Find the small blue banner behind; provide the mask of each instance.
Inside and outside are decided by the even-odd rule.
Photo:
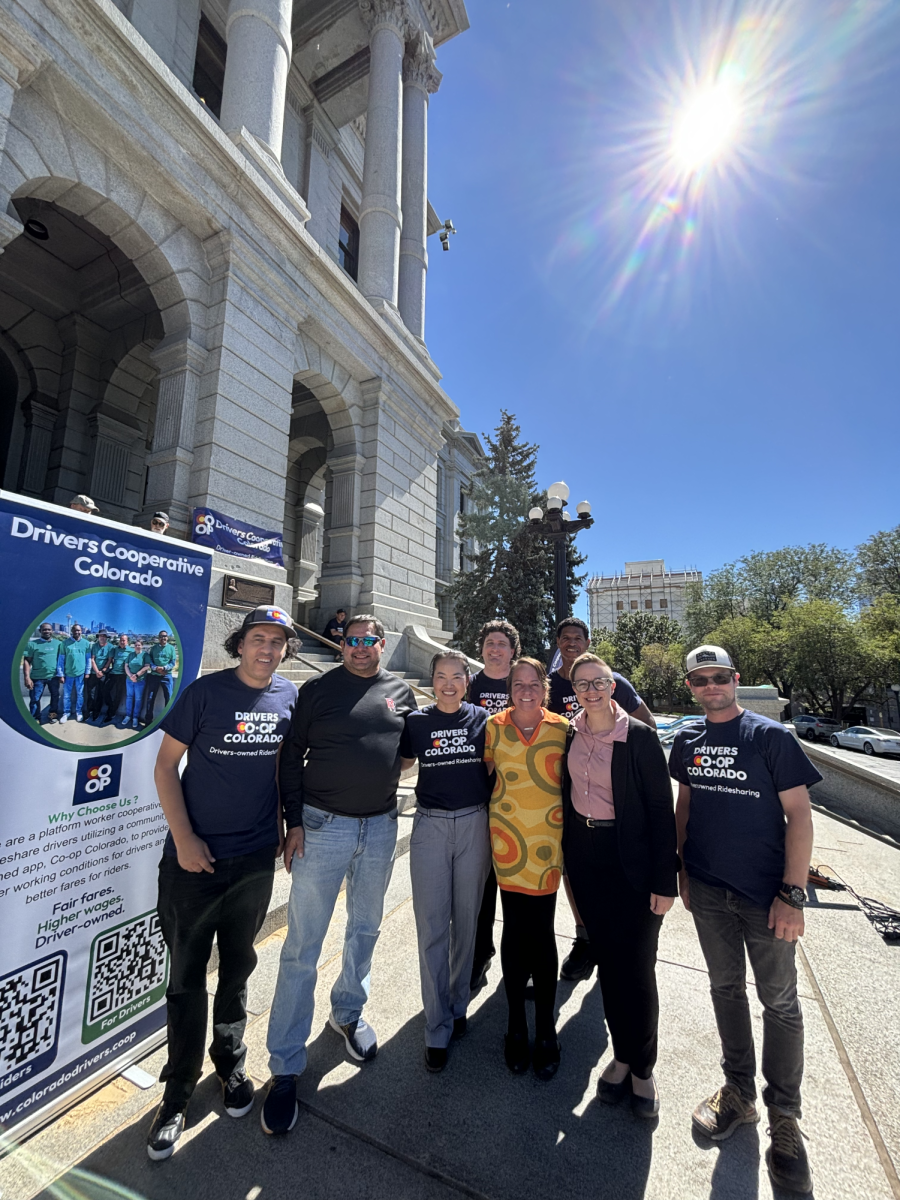
[[[269,531],[224,515],[209,508],[194,508],[192,528],[192,542],[237,557],[257,559],[283,566],[283,548],[282,535],[274,531]]]

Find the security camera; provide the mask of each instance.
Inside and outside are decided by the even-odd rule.
[[[443,250],[448,251],[450,247],[449,242],[449,237],[452,233],[454,236],[457,232],[453,225],[452,220],[448,218],[443,224],[443,227],[439,235]]]

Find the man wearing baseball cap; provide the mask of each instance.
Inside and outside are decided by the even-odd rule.
[[[670,773],[679,783],[676,817],[683,866],[679,883],[682,899],[692,914],[709,973],[712,1000],[721,1044],[725,1084],[693,1111],[694,1130],[718,1142],[728,1138],[740,1124],[757,1123],[755,1053],[747,995],[745,955],[749,958],[763,1012],[762,1068],[771,1142],[765,1156],[772,1181],[786,1190],[807,1193],[813,1185],[800,1127],[803,1062],[803,1019],[797,994],[795,947],[804,930],[804,909],[813,835],[808,787],[822,779],[791,732],[776,721],[741,708],[736,701],[737,672],[728,653],[719,646],[701,645],[686,655],[687,684],[706,717],[705,725],[679,731],[670,754]]]
[[[155,1160],[170,1157],[183,1130],[187,1105],[202,1070],[207,1014],[206,971],[215,936],[219,954],[218,982],[213,1005],[213,1033],[210,1054],[223,1088],[225,1110],[231,1117],[243,1117],[253,1106],[254,1088],[245,1071],[246,984],[257,960],[253,946],[271,898],[275,859],[282,843],[276,776],[277,753],[288,728],[298,694],[296,686],[275,671],[292,650],[293,622],[284,610],[264,605],[247,614],[241,627],[226,638],[225,649],[239,665],[199,678],[186,687],[160,725],[165,734],[156,763],[154,782],[170,829],[159,868],[158,914],[171,962],[167,995],[168,1059],[160,1077],[166,1088],[148,1135],[148,1156]],[[187,765],[179,778],[179,763],[187,753]]]
[[[152,532],[159,534],[165,534],[170,524],[168,514],[164,512],[160,511],[153,514],[150,522]]]
[[[99,515],[99,510],[91,498],[85,494],[78,494],[70,502],[69,507],[74,510],[85,513],[95,515]]]

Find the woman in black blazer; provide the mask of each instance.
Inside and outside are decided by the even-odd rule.
[[[666,762],[656,732],[628,715],[615,704],[613,671],[598,656],[588,653],[577,658],[569,675],[582,709],[571,722],[567,735],[563,774],[563,850],[566,873],[595,954],[614,1056],[601,1075],[597,1096],[606,1103],[617,1103],[629,1094],[634,1114],[653,1118],[659,1110],[659,1097],[652,1071],[656,1061],[659,1006],[655,970],[658,939],[663,917],[676,897],[678,860],[672,791]]]

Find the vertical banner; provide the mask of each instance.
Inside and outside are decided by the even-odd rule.
[[[168,961],[156,914],[157,868],[167,828],[153,784],[153,769],[162,734],[157,727],[183,687],[200,673],[212,552],[192,544],[0,491],[0,835],[0,1131],[16,1134],[44,1122],[96,1076],[122,1069],[164,1024]]]

